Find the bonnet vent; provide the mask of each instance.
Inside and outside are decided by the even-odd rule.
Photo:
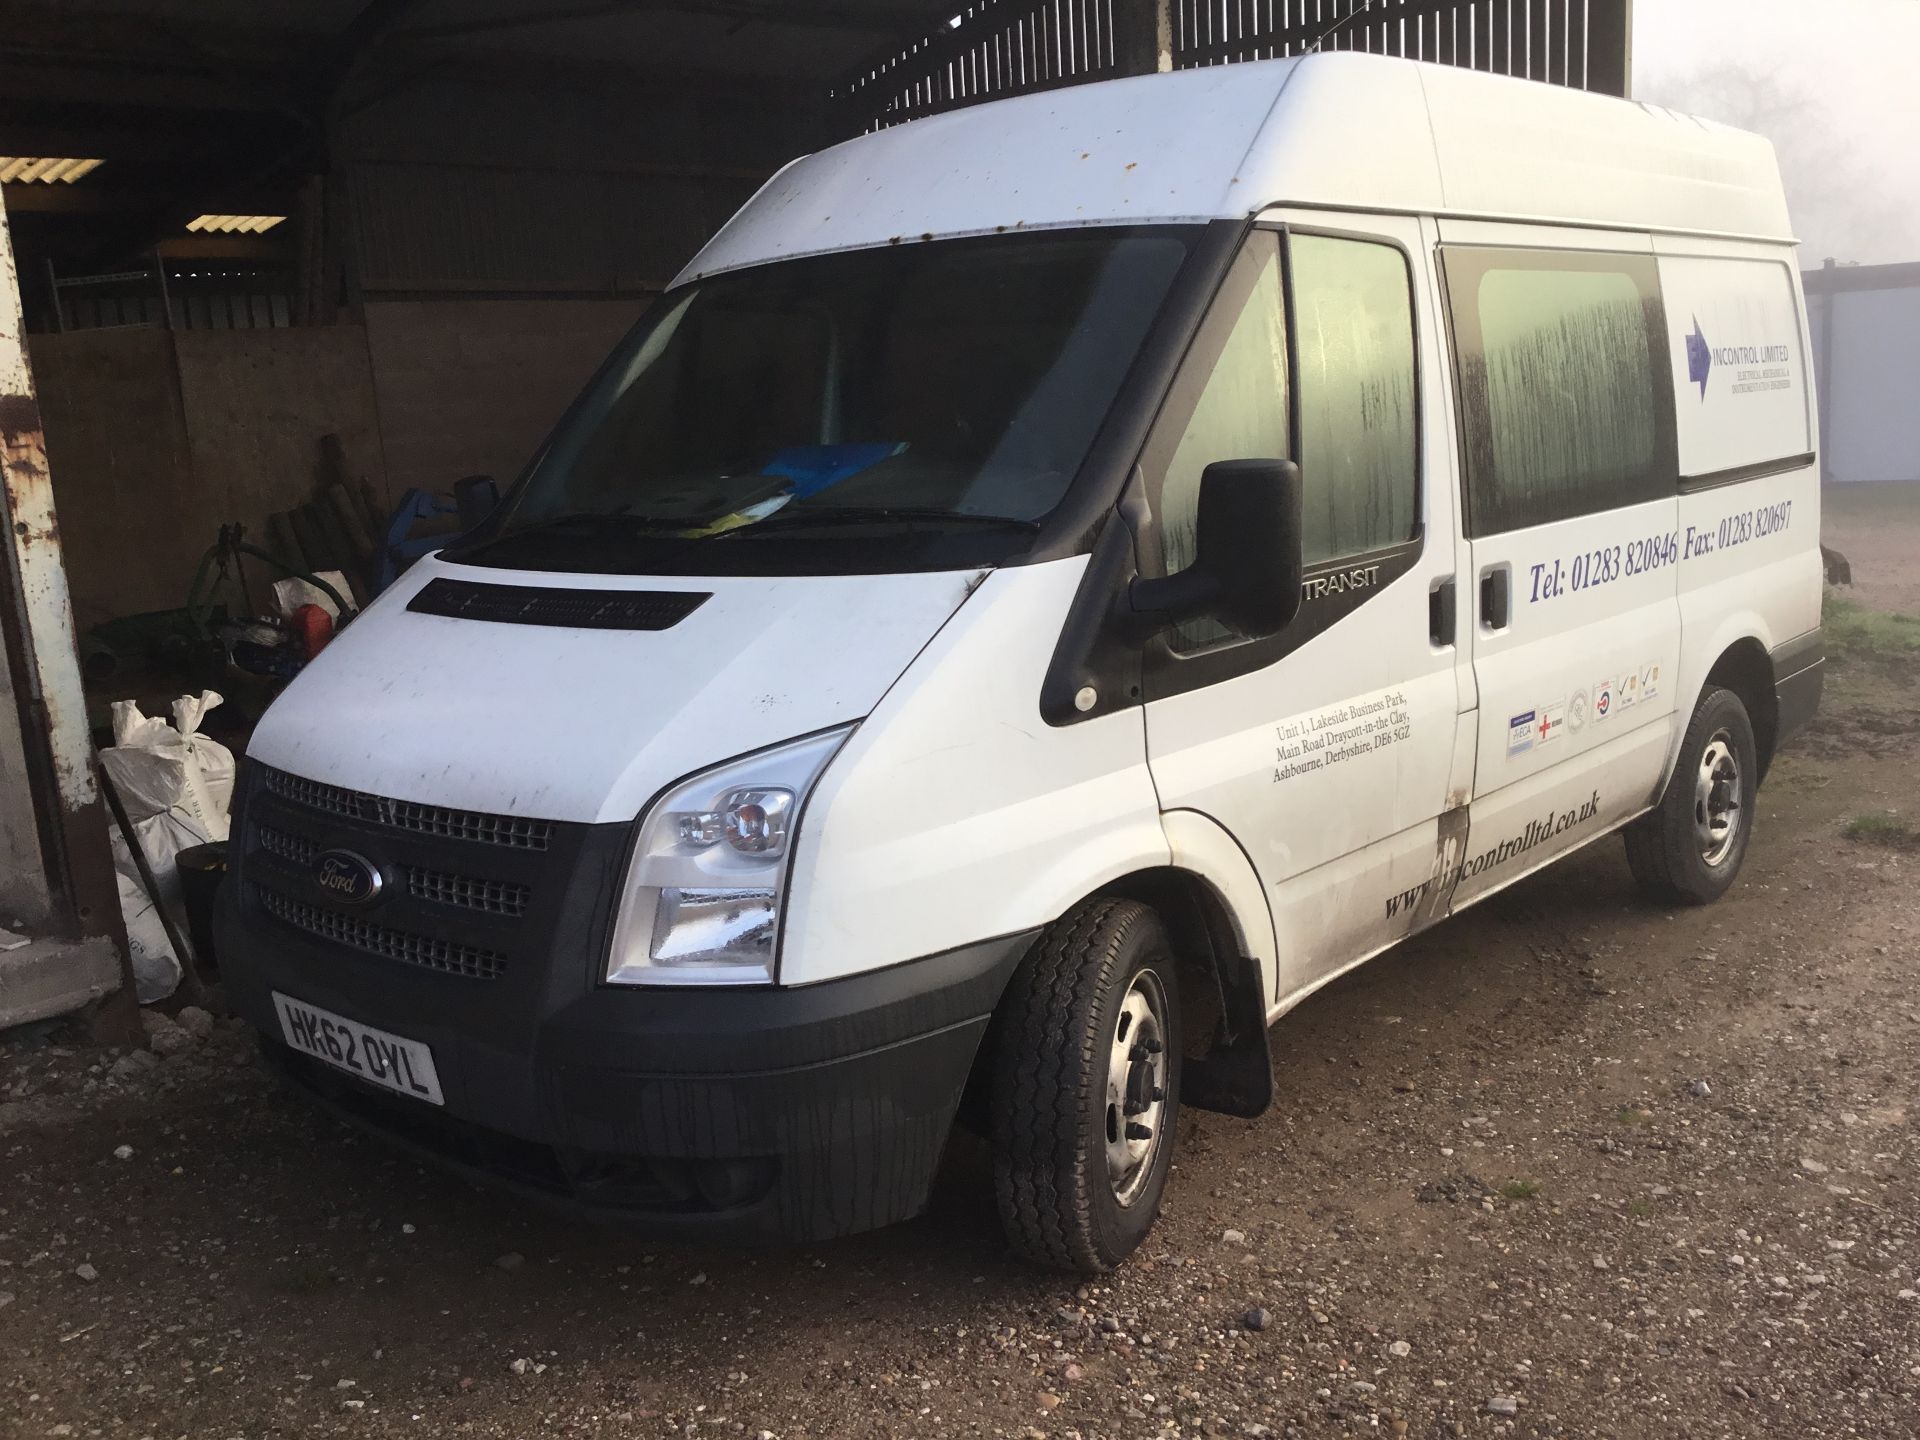
[[[664,631],[681,622],[711,596],[705,592],[601,590],[484,584],[441,577],[433,580],[412,597],[407,609],[417,613],[488,622],[570,628],[639,631]]]

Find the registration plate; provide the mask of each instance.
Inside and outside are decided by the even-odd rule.
[[[437,1105],[445,1104],[431,1050],[427,1045],[371,1027],[274,991],[273,997],[285,1041],[296,1050],[375,1085]]]

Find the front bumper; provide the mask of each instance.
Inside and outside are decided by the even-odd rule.
[[[522,1007],[517,1017],[473,1012],[475,983],[307,937],[247,904],[243,885],[224,885],[217,915],[219,955],[230,1002],[260,1030],[266,1054],[282,1072],[347,1118],[463,1171],[536,1197],[662,1234],[811,1242],[911,1218],[922,1209],[988,1018],[1032,935],[1001,938],[841,981],[794,989],[626,990],[589,983],[541,986],[537,996],[497,990],[478,1003]],[[441,1107],[382,1091],[284,1045],[270,994],[275,990],[431,1046],[447,1103]]]

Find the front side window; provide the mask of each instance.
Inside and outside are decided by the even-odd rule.
[[[790,568],[793,546],[819,554],[852,545],[877,568],[932,568],[924,549],[943,539],[995,536],[1020,549],[1073,481],[1198,232],[1189,228],[1090,230],[920,243],[782,261],[696,281],[665,296],[578,403],[477,545],[477,563],[674,573]]]
[[[1175,574],[1193,564],[1200,483],[1205,468],[1216,461],[1240,459],[1283,459],[1291,456],[1285,311],[1280,258],[1274,235],[1257,235],[1238,262],[1218,303],[1237,308],[1164,470],[1161,500],[1166,571]]]
[[[1414,334],[1409,271],[1404,253],[1390,245],[1300,234],[1291,240],[1298,346],[1305,561],[1309,564],[1352,557],[1404,542],[1413,536],[1416,520],[1418,453]]]
[[[1206,334],[1189,362],[1198,395],[1165,464],[1161,500],[1166,571],[1175,574],[1193,563],[1200,479],[1207,465],[1220,460],[1298,458],[1303,486],[1303,559],[1310,568],[1405,543],[1416,531],[1418,492],[1417,390],[1410,274],[1405,255],[1390,244],[1303,234],[1289,237],[1295,337],[1290,365],[1279,237],[1269,231],[1252,237],[1208,322],[1217,348],[1208,350]],[[1176,627],[1172,644],[1179,651],[1194,651],[1233,638],[1223,626],[1205,618]],[[1289,385],[1298,388],[1299,443],[1291,441]]]
[[[1642,255],[1454,248],[1445,257],[1460,368],[1470,528],[1474,535],[1496,534],[1652,500],[1675,492],[1671,388],[1664,378],[1663,322],[1654,261]]]

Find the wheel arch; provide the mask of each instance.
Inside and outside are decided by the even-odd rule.
[[[1262,910],[1251,918],[1235,908],[1233,893],[1196,870],[1175,864],[1139,871],[1119,879],[1106,891],[1150,905],[1166,923],[1175,952],[1182,1010],[1186,1059],[1183,1082],[1183,1102],[1195,1108],[1249,1118],[1262,1114],[1273,1103],[1273,1080],[1266,1014],[1275,973],[1270,912],[1265,909],[1264,890],[1256,890]],[[1205,817],[1189,816],[1223,838],[1226,833]],[[1243,853],[1234,845],[1233,853],[1252,875]]]
[[[1222,886],[1195,869],[1168,864],[1144,866],[1106,881],[1062,910],[1063,918],[1090,901],[1107,898],[1132,900],[1155,911],[1166,928],[1175,956],[1183,1025],[1183,1102],[1194,1108],[1250,1117],[1264,1112],[1272,1100],[1271,1059],[1267,1042],[1266,1009],[1272,964],[1258,926],[1243,926]],[[966,1086],[961,1115],[968,1127],[984,1132],[987,1079],[1002,1036],[1001,1009],[998,1005]]]
[[[1726,688],[1743,700],[1755,733],[1758,779],[1763,779],[1779,743],[1779,707],[1772,654],[1778,640],[1766,614],[1746,604],[1723,614],[1700,613],[1697,606],[1690,609],[1683,596],[1681,623],[1681,657],[1675,701],[1677,711],[1662,781],[1662,793],[1676,771],[1688,719],[1703,695],[1712,688]]]
[[[1178,964],[1176,979],[1180,987],[1189,1057],[1202,1053],[1225,1015],[1226,971],[1245,954],[1239,929],[1221,892],[1195,871],[1169,865],[1137,871],[1103,886],[1099,894],[1135,900],[1152,908],[1166,926]]]
[[[1708,671],[1705,686],[1728,689],[1742,701],[1753,727],[1758,769],[1757,780],[1764,780],[1777,744],[1779,717],[1775,672],[1769,652],[1759,639],[1749,635],[1736,640],[1724,648]]]

